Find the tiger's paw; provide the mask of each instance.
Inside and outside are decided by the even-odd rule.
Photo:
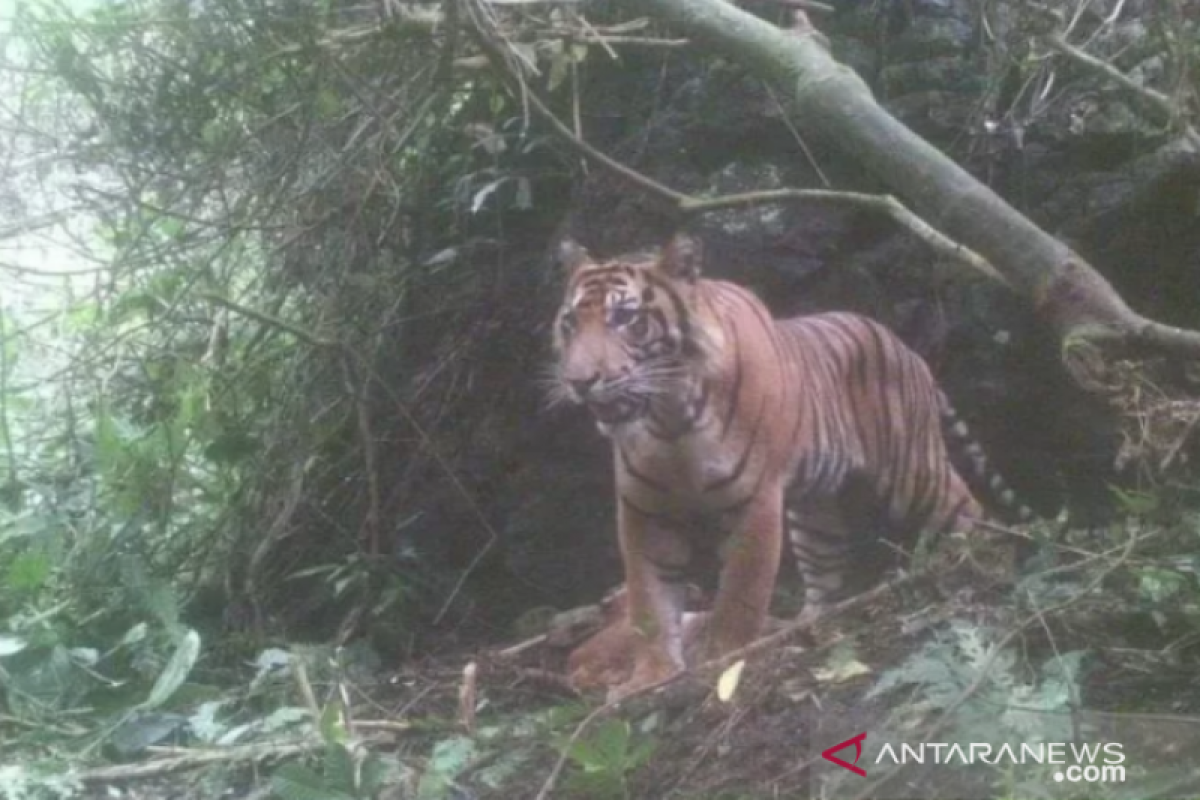
[[[567,664],[568,681],[573,688],[581,692],[606,689],[610,700],[620,687],[631,686],[622,696],[659,681],[660,674],[669,676],[680,672],[682,667],[665,657],[666,666],[643,668],[641,674],[651,676],[645,681],[635,680],[640,652],[647,646],[644,637],[636,632],[625,616],[617,616],[603,629],[579,646],[570,654]],[[702,662],[703,633],[709,616],[708,612],[687,612],[681,617],[682,641],[685,664],[692,665]]]

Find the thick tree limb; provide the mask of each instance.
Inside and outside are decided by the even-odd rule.
[[[926,220],[950,238],[982,254],[1064,336],[1162,350],[1191,358],[1200,358],[1200,333],[1159,325],[1130,310],[1108,281],[1069,247],[1040,228],[930,144],[895,119],[875,101],[865,83],[855,73],[832,58],[810,28],[788,33],[722,0],[645,0],[645,9],[679,25],[687,35],[740,62],[762,78],[780,87],[788,112],[800,129],[825,137],[856,158]]]
[[[535,92],[522,82],[521,73],[488,33],[486,21],[474,17],[472,30],[478,44],[511,91],[522,98],[549,126],[560,139],[586,159],[624,179],[659,201],[671,211],[684,217],[737,207],[804,201],[850,204],[886,214],[947,259],[964,264],[993,280],[1007,284],[1007,279],[979,254],[947,237],[907,208],[893,196],[814,189],[782,189],[709,197],[696,197],[680,192],[645,175],[601,152],[581,138],[546,105]]]

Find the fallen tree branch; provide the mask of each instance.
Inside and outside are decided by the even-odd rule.
[[[895,222],[907,229],[936,252],[951,260],[960,262],[999,282],[1007,284],[1008,280],[984,258],[974,251],[942,234],[892,196],[850,192],[809,189],[780,189],[708,198],[691,198],[680,205],[684,214],[699,214],[721,209],[759,204],[811,200],[833,203],[843,203],[872,209],[891,217]]]
[[[496,42],[494,34],[486,27],[488,23],[473,14],[472,19],[476,41],[512,92],[523,99],[547,123],[558,138],[586,159],[649,193],[670,211],[683,218],[738,207],[805,201],[828,202],[854,205],[886,214],[943,256],[962,263],[996,281],[1008,282],[984,257],[947,237],[906,207],[894,196],[824,190],[784,189],[711,197],[697,197],[683,193],[663,184],[601,152],[580,137],[550,109],[537,93],[524,83],[520,70]]]
[[[961,242],[986,258],[1064,339],[1074,336],[1112,343],[1143,345],[1190,358],[1200,358],[1200,333],[1162,326],[1131,310],[1107,279],[1061,241],[1036,225],[942,152],[908,128],[879,105],[864,81],[850,69],[833,59],[809,25],[798,24],[789,32],[721,0],[646,0],[642,7],[681,27],[682,31],[779,88],[790,116],[799,128],[820,136],[835,145],[893,189],[913,211],[955,241]]]
[[[318,739],[291,742],[254,744],[215,749],[196,750],[182,755],[129,764],[123,764],[97,768],[74,773],[73,777],[87,783],[141,779],[154,777],[216,763],[260,762],[302,755],[324,749],[326,744]]]

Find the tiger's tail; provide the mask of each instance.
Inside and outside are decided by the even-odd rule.
[[[1019,524],[1033,521],[1038,516],[1031,508],[1022,502],[1001,474],[992,466],[981,444],[975,439],[966,423],[961,419],[944,394],[939,392],[940,415],[944,438],[953,461],[969,486],[1001,521],[1008,524]]]

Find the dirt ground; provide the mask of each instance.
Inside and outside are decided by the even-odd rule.
[[[792,636],[749,658],[731,699],[723,702],[714,689],[719,671],[595,714],[584,726],[566,727],[583,740],[612,719],[624,719],[655,749],[611,787],[594,793],[569,780],[582,764],[543,744],[511,779],[490,788],[461,775],[461,797],[600,797],[661,798],[1119,796],[1055,785],[1044,766],[1007,770],[976,764],[947,772],[872,765],[864,779],[822,758],[821,752],[860,733],[916,741],[1086,741],[1102,735],[1123,740],[1132,780],[1120,796],[1200,797],[1200,630],[1193,615],[1143,611],[1131,596],[1130,564],[1153,557],[1140,546],[1095,553],[1078,548],[1060,555],[1057,565],[1015,578],[1006,547],[960,541],[940,550],[936,561],[894,590],[878,590],[855,609]],[[543,649],[514,664],[486,660],[476,690],[496,714],[565,702],[569,695],[551,677],[561,673],[561,654]],[[600,698],[586,698],[593,708],[601,705]],[[854,747],[837,755],[852,759]]]

